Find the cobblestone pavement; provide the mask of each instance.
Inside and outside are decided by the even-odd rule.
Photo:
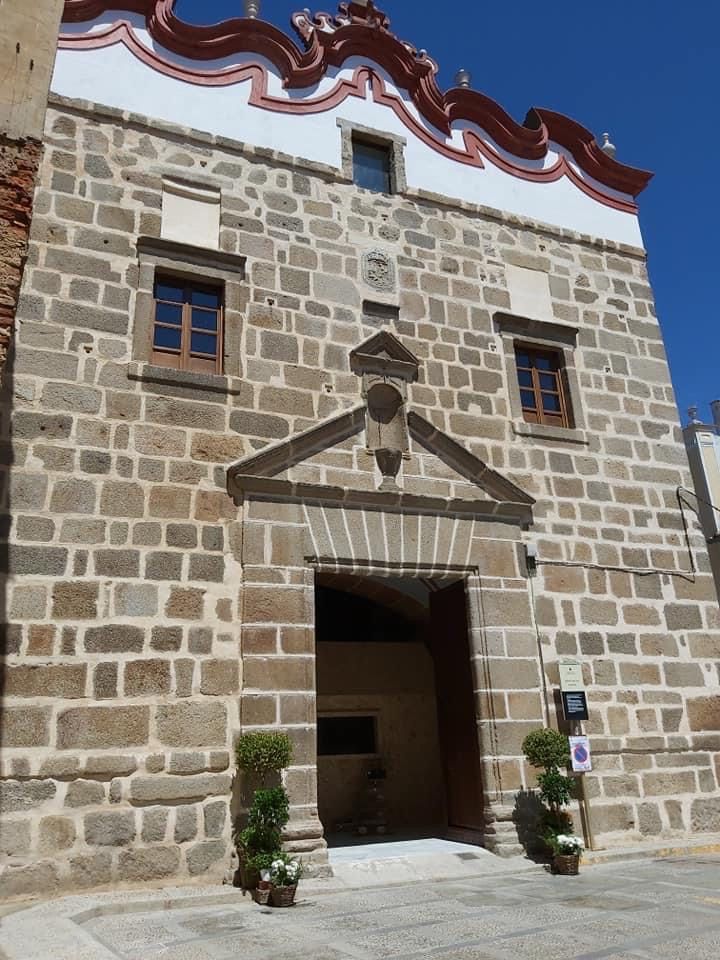
[[[127,960],[376,960],[526,960],[584,960],[628,958],[643,960],[703,960],[720,956],[720,855],[707,855],[666,860],[605,864],[584,868],[578,878],[553,877],[539,868],[460,881],[408,884],[318,895],[310,884],[293,909],[277,910],[259,907],[226,890],[220,903],[195,894],[182,907],[171,909],[141,909],[132,901],[76,912],[72,918],[79,938],[73,947],[56,942],[52,960],[95,958]],[[29,945],[26,957],[40,956]],[[21,922],[23,912],[6,919]],[[41,907],[25,912],[28,919]]]

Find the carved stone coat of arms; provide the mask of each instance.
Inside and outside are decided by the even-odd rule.
[[[392,291],[395,287],[395,270],[394,263],[388,255],[379,250],[373,250],[364,254],[362,258],[362,271],[364,281],[374,289]]]

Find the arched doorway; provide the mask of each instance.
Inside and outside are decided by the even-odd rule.
[[[328,845],[425,837],[448,837],[482,844],[484,822],[474,698],[463,584],[412,578],[317,574],[315,590],[318,750],[317,766],[318,810]]]

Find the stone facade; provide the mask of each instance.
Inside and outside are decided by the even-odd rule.
[[[361,192],[337,172],[192,130],[169,128],[101,106],[53,98],[48,114],[29,256],[20,302],[12,416],[4,419],[6,514],[11,523],[2,732],[3,895],[10,896],[121,881],[222,875],[230,863],[232,746],[239,729],[279,725],[293,736],[296,759],[286,778],[294,811],[287,841],[321,871],[326,860],[316,792],[313,584],[317,570],[466,579],[489,845],[501,852],[517,849],[512,807],[518,791],[534,783],[519,754],[523,735],[556,715],[557,659],[571,654],[584,664],[596,769],[588,778],[596,834],[606,843],[720,830],[720,629],[717,600],[704,546],[694,526],[686,533],[675,490],[690,478],[643,251],[440,197]],[[148,365],[137,339],[146,238],[160,242],[162,179],[172,175],[222,191],[220,247],[203,268],[228,273],[236,287],[228,331],[236,350],[232,377],[174,373]],[[566,431],[532,431],[516,417],[516,385],[507,362],[510,266],[549,277],[548,331],[572,328],[576,427]],[[381,330],[389,331],[417,360],[417,378],[405,385],[409,445],[398,474],[400,492],[378,491],[378,462],[366,445],[363,379],[351,367],[350,353]],[[396,288],[379,293],[363,273],[364,252],[389,256]],[[198,252],[167,244],[158,254],[191,272]],[[538,576],[528,579],[522,541],[538,546]]]

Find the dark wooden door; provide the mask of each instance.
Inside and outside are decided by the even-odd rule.
[[[467,839],[482,843],[484,830],[483,803],[479,748],[476,719],[473,677],[469,645],[465,587],[462,581],[431,594],[430,603],[431,616],[430,643],[434,661],[439,733],[445,778],[446,802],[449,833],[466,834]]]

